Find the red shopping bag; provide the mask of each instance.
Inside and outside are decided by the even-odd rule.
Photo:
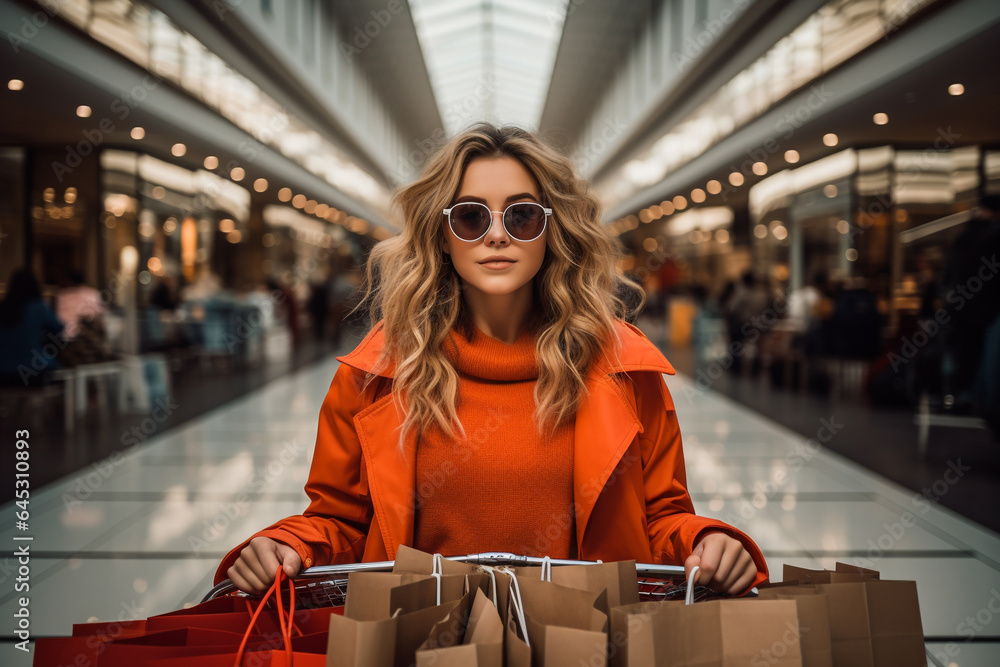
[[[37,638],[35,642],[33,665],[37,667],[61,667],[62,665],[95,664],[106,643],[112,640],[137,636],[145,633],[145,620],[117,621],[74,624],[71,637],[49,637]]]

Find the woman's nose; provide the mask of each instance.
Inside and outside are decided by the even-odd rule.
[[[504,212],[498,211],[491,211],[491,224],[485,238],[488,244],[494,240],[498,242],[503,241],[510,241],[503,224],[502,216]]]

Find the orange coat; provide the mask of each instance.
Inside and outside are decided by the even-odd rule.
[[[608,561],[633,559],[645,563],[683,564],[701,530],[718,529],[741,541],[758,566],[755,586],[767,580],[767,566],[759,549],[746,534],[720,521],[695,515],[687,489],[681,437],[673,402],[661,374],[675,374],[671,365],[639,329],[619,319],[615,322],[623,343],[616,361],[606,355],[589,370],[585,380],[588,390],[576,414],[574,441],[574,488],[578,558]],[[398,451],[398,427],[401,422],[386,382],[374,381],[361,393],[366,373],[372,370],[383,343],[382,323],[378,322],[353,351],[336,359],[341,362],[320,410],[316,448],[305,489],[312,502],[303,514],[285,518],[253,535],[230,552],[217,567],[215,583],[227,579],[227,571],[252,537],[266,536],[294,547],[305,566],[394,559],[399,544],[413,545],[415,494],[414,435],[408,436],[405,458]],[[613,373],[627,373],[634,391],[621,391],[611,379]],[[391,379],[392,367],[379,374]]]

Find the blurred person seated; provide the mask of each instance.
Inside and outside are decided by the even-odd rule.
[[[104,316],[107,310],[97,289],[86,284],[83,274],[78,269],[71,269],[68,273],[68,285],[59,290],[56,295],[56,315],[65,326],[66,346],[60,353],[59,360],[63,366],[71,366],[108,361],[113,359],[104,320]]]
[[[42,298],[39,283],[29,268],[21,268],[12,273],[5,298],[0,304],[0,384],[25,386],[45,384],[45,372],[60,368],[60,351],[66,346],[65,327]]]

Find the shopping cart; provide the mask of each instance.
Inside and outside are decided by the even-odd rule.
[[[345,603],[349,573],[391,571],[395,561],[380,561],[321,566],[315,566],[302,571],[293,578],[297,608],[343,607]],[[640,600],[662,600],[685,599],[686,587],[683,566],[636,563]],[[500,552],[491,552],[462,556],[447,557],[448,560],[494,567],[501,566],[540,567],[545,559]],[[217,585],[203,598],[202,602],[229,595],[252,597],[236,588],[228,579]],[[570,565],[593,565],[600,561],[589,561],[558,559],[550,559],[551,566],[556,567]],[[698,586],[693,593],[696,600],[705,599],[719,595],[706,587]]]

